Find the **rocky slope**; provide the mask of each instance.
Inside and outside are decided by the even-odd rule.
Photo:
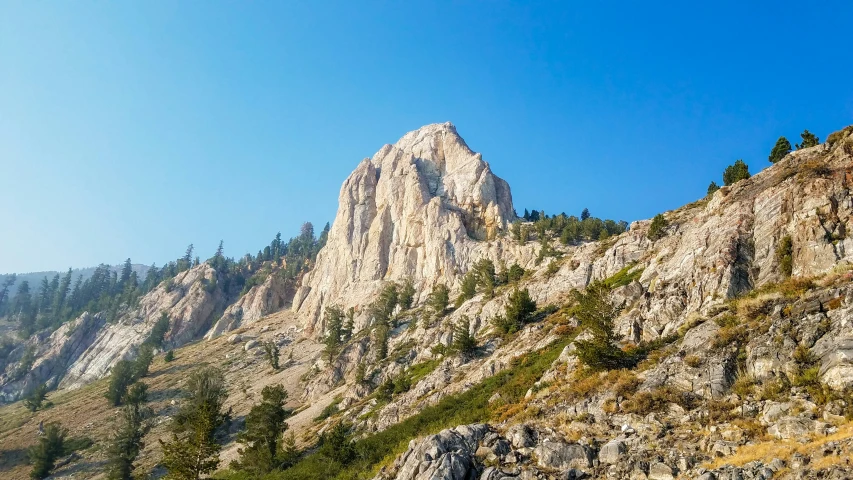
[[[509,188],[448,124],[423,126],[359,165],[342,186],[338,212],[327,243],[295,296],[291,312],[270,313],[286,305],[290,294],[272,275],[228,307],[212,268],[202,264],[154,291],[116,324],[107,325],[96,315],[86,315],[48,336],[31,340],[37,359],[26,378],[10,381],[14,365],[7,367],[2,393],[9,399],[42,380],[61,387],[77,387],[103,375],[116,359],[132,355],[164,308],[176,320],[167,339],[176,347],[206,334],[211,340],[179,349],[222,367],[238,385],[231,385],[231,402],[245,413],[249,394],[274,381],[286,384],[298,414],[289,421],[300,442],[309,446],[322,431],[341,421],[351,425],[358,441],[407,428],[408,448],[386,451],[395,461],[369,465],[377,479],[493,479],[850,478],[845,462],[853,448],[853,336],[849,331],[853,313],[852,226],[853,136],[848,130],[831,143],[793,152],[777,164],[701,200],[665,214],[669,223],[660,239],[649,239],[649,221],[634,222],[626,233],[601,241],[561,245],[551,231],[553,250],[541,259],[542,240],[519,242],[507,234],[507,222],[515,220]],[[643,348],[643,361],[626,369],[594,373],[579,363],[573,341],[586,335],[575,316],[573,294],[597,280],[608,283],[610,300],[624,307],[615,322],[623,348]],[[516,263],[526,270],[520,280],[497,286],[493,295],[480,292],[443,316],[433,315],[424,303],[433,286],[442,282],[458,295],[462,276],[480,259],[491,259],[499,270]],[[417,292],[411,308],[394,310],[386,357],[382,358],[366,307],[384,285],[411,279]],[[317,342],[326,332],[322,311],[329,305],[357,308],[354,336],[328,357]],[[519,332],[502,335],[493,326],[515,289],[527,289],[539,308]],[[300,350],[297,369],[261,373],[260,339]],[[450,347],[465,317],[480,346],[474,356],[455,355]],[[431,417],[434,406],[467,423],[459,426]],[[180,371],[156,382],[180,383]],[[222,457],[232,459],[236,449],[231,442]]]
[[[42,383],[47,383],[50,388],[76,388],[105,376],[118,359],[135,357],[137,347],[147,338],[157,320],[164,313],[172,320],[166,338],[167,346],[173,348],[186,344],[204,334],[210,326],[215,312],[224,308],[225,296],[217,279],[217,272],[207,264],[202,264],[180,274],[142,297],[138,306],[124,313],[116,322],[108,324],[97,314],[84,313],[81,317],[64,325],[49,335],[37,334],[12,351],[9,356],[12,360],[0,376],[0,400],[14,401]],[[31,368],[23,375],[18,374],[27,357],[32,359]]]

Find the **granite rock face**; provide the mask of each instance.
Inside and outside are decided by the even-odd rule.
[[[163,312],[170,318],[170,328],[165,337],[166,345],[173,349],[202,336],[210,327],[214,314],[224,308],[225,296],[217,279],[217,272],[209,265],[205,263],[183,272],[165,282],[141,298],[137,307],[121,314],[115,322],[107,323],[101,314],[84,313],[74,321],[67,323],[48,335],[37,334],[11,352],[10,357],[15,359],[0,376],[0,401],[16,401],[40,384],[47,383],[50,388],[76,388],[105,376],[116,362],[122,359],[135,357],[138,346],[144,342]],[[28,372],[19,378],[15,371],[30,352],[34,360]]]
[[[314,268],[306,277],[293,302],[293,309],[305,316],[307,329],[322,330],[321,316],[324,307],[335,303],[345,307],[362,307],[369,303],[385,281],[412,280],[419,292],[429,291],[434,284],[441,282],[453,286],[474,261],[487,254],[486,240],[494,240],[514,218],[511,193],[507,183],[495,175],[480,154],[472,152],[450,123],[429,125],[405,135],[394,145],[385,145],[370,159],[365,159],[345,181],[340,191],[339,208],[326,245],[320,253]],[[503,242],[496,242],[497,249],[505,248]]]
[[[287,284],[281,276],[274,273],[269,275],[262,284],[254,286],[234,303],[228,306],[220,318],[205,335],[205,339],[214,338],[243,325],[252,323],[263,317],[284,307],[292,293],[292,288],[289,292]]]

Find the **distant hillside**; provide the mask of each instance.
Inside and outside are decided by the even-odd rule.
[[[20,283],[24,281],[28,281],[32,290],[36,293],[40,288],[42,278],[47,277],[49,281],[57,274],[61,276],[67,271],[43,271],[41,272],[17,273],[16,279],[9,291],[12,296]],[[75,280],[81,274],[84,281],[91,277],[96,268],[96,266],[77,269],[72,269],[72,278]],[[137,264],[133,264],[133,271],[135,271],[140,279],[144,279],[150,267],[146,265]],[[0,285],[13,274],[0,274]],[[120,272],[122,265],[115,265],[110,268],[116,272]]]

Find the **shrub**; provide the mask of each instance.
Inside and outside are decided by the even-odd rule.
[[[545,272],[546,277],[550,278],[551,277],[559,271],[559,265],[557,261],[556,260],[552,260],[548,265]]]
[[[164,357],[164,361],[168,363],[169,362],[173,361],[175,357],[174,356],[174,351],[172,350],[168,350],[170,351],[167,351]]]
[[[664,237],[666,233],[665,230],[669,224],[665,217],[661,214],[657,214],[653,219],[651,223],[647,234],[648,238],[654,241]]]
[[[273,369],[277,371],[280,370],[279,358],[280,352],[278,345],[273,341],[266,341],[268,342],[263,342],[263,346],[265,353],[266,358]]]
[[[684,363],[690,367],[693,368],[697,368],[702,364],[702,360],[699,356],[695,355],[688,355],[684,357]]]
[[[524,276],[525,270],[515,262],[509,269],[507,273],[507,281],[510,283],[515,283],[519,281]]]
[[[792,240],[790,235],[785,235],[780,241],[776,250],[776,257],[781,273],[786,277],[790,277],[792,273],[793,263],[792,255],[793,251],[793,247]]]

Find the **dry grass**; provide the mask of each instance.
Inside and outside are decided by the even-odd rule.
[[[717,459],[704,465],[705,468],[714,469],[727,465],[741,466],[754,461],[761,461],[768,464],[773,458],[787,459],[796,452],[807,455],[831,442],[846,440],[853,438],[853,421],[839,427],[838,431],[832,435],[816,438],[805,444],[789,440],[768,440],[753,444],[740,447],[733,455]],[[811,469],[827,468],[843,461],[845,457],[835,456],[828,456],[811,465]]]

